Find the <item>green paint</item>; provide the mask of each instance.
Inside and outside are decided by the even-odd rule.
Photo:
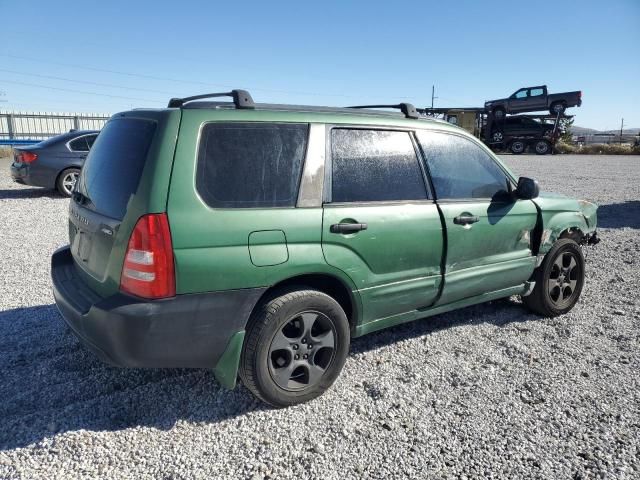
[[[245,331],[243,330],[235,333],[231,338],[224,352],[214,369],[214,376],[222,386],[229,389],[233,389],[236,384],[238,367],[243,344],[244,341]]]

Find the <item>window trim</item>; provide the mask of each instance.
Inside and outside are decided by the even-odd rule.
[[[500,170],[505,174],[505,178],[510,181],[512,192],[517,187],[517,182],[505,168],[494,157],[491,153],[486,150],[486,146],[478,142],[474,137],[470,138],[466,135],[455,132],[451,132],[442,130],[426,129],[420,129],[419,131],[430,133],[444,134],[463,138],[481,149]],[[434,201],[439,204],[458,203],[474,203],[492,201],[491,197],[440,199],[437,196],[430,169],[427,156],[419,140],[417,130],[416,132],[416,140],[422,154],[423,159],[432,189],[434,197]],[[506,201],[498,201],[494,200],[495,203],[503,203],[507,204],[512,202]]]
[[[415,135],[415,129],[411,128],[382,125],[350,124],[326,124],[325,153],[325,174],[322,201],[323,206],[334,206],[338,207],[357,206],[395,205],[412,204],[435,204],[435,198],[430,181],[423,165],[421,154]],[[331,134],[334,129],[355,130],[368,130],[387,131],[408,133],[413,147],[418,166],[422,176],[423,184],[427,198],[419,200],[390,200],[368,201],[340,202],[332,202],[332,195],[333,164],[332,149],[332,141]]]
[[[312,122],[288,121],[268,121],[219,119],[204,121],[200,124],[196,138],[196,146],[194,158],[193,179],[193,189],[197,198],[205,205],[207,209],[214,211],[240,211],[263,210],[267,209],[271,210],[282,209],[288,210],[298,208],[298,201],[300,193],[302,179],[304,172],[309,144],[309,140],[311,133],[311,126]],[[285,206],[265,206],[243,207],[212,207],[202,196],[197,187],[197,179],[200,150],[202,143],[202,136],[205,126],[210,124],[251,124],[262,125],[266,124],[273,125],[277,124],[294,125],[305,125],[307,128],[307,134],[305,147],[303,155],[296,193],[294,197],[293,205]]]
[[[75,153],[87,153],[89,152],[91,148],[87,150],[73,150],[70,145],[73,142],[81,138],[82,138],[95,135],[97,139],[97,133],[89,133],[87,134],[80,135],[71,139],[65,143],[65,145],[70,152]]]

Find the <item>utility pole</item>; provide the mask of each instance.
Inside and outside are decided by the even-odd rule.
[[[624,118],[622,118],[622,120],[620,130],[620,144],[622,144],[623,127],[624,125]]]
[[[431,104],[431,109],[435,108],[434,107],[434,99],[439,98],[435,96],[435,87],[436,86],[432,85],[432,89]]]

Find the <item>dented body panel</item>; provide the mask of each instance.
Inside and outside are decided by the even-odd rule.
[[[585,200],[578,200],[559,194],[546,192],[542,192],[534,201],[538,208],[541,225],[541,234],[538,253],[543,254],[549,251],[553,244],[563,235],[575,236],[578,240],[582,241],[595,233],[597,225],[597,205]]]

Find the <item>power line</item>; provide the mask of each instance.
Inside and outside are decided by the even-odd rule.
[[[232,86],[232,85],[173,78],[128,72],[100,68],[83,65],[63,63],[39,58],[21,56],[10,54],[0,53],[0,56],[34,62],[39,62],[71,68],[75,68],[105,73],[155,80],[212,87],[219,87],[227,89],[238,88],[238,85]],[[304,95],[324,97],[337,97],[349,99],[365,98],[362,96],[357,96],[341,94],[334,94],[300,91],[293,91],[248,87],[243,87],[249,90],[276,93],[292,95]],[[407,97],[395,97],[402,100],[409,98]]]
[[[107,97],[112,98],[117,98],[131,100],[135,100],[156,103],[160,103],[165,100],[149,99],[108,94],[103,93],[82,91],[71,89],[67,89],[59,87],[54,87],[46,85],[42,85],[26,83],[17,81],[6,80],[2,79],[1,82],[33,87],[39,88],[43,88],[53,90],[70,92],[78,94],[94,95]]]
[[[13,70],[4,69],[0,69],[1,72],[11,73],[20,75],[64,81],[69,82],[85,84],[97,86],[117,88],[121,89],[132,90],[154,93],[159,93],[171,95],[175,95],[175,92],[166,91],[143,88],[130,87],[121,85],[94,82],[82,80],[78,80],[48,75],[33,73],[22,72]]]

